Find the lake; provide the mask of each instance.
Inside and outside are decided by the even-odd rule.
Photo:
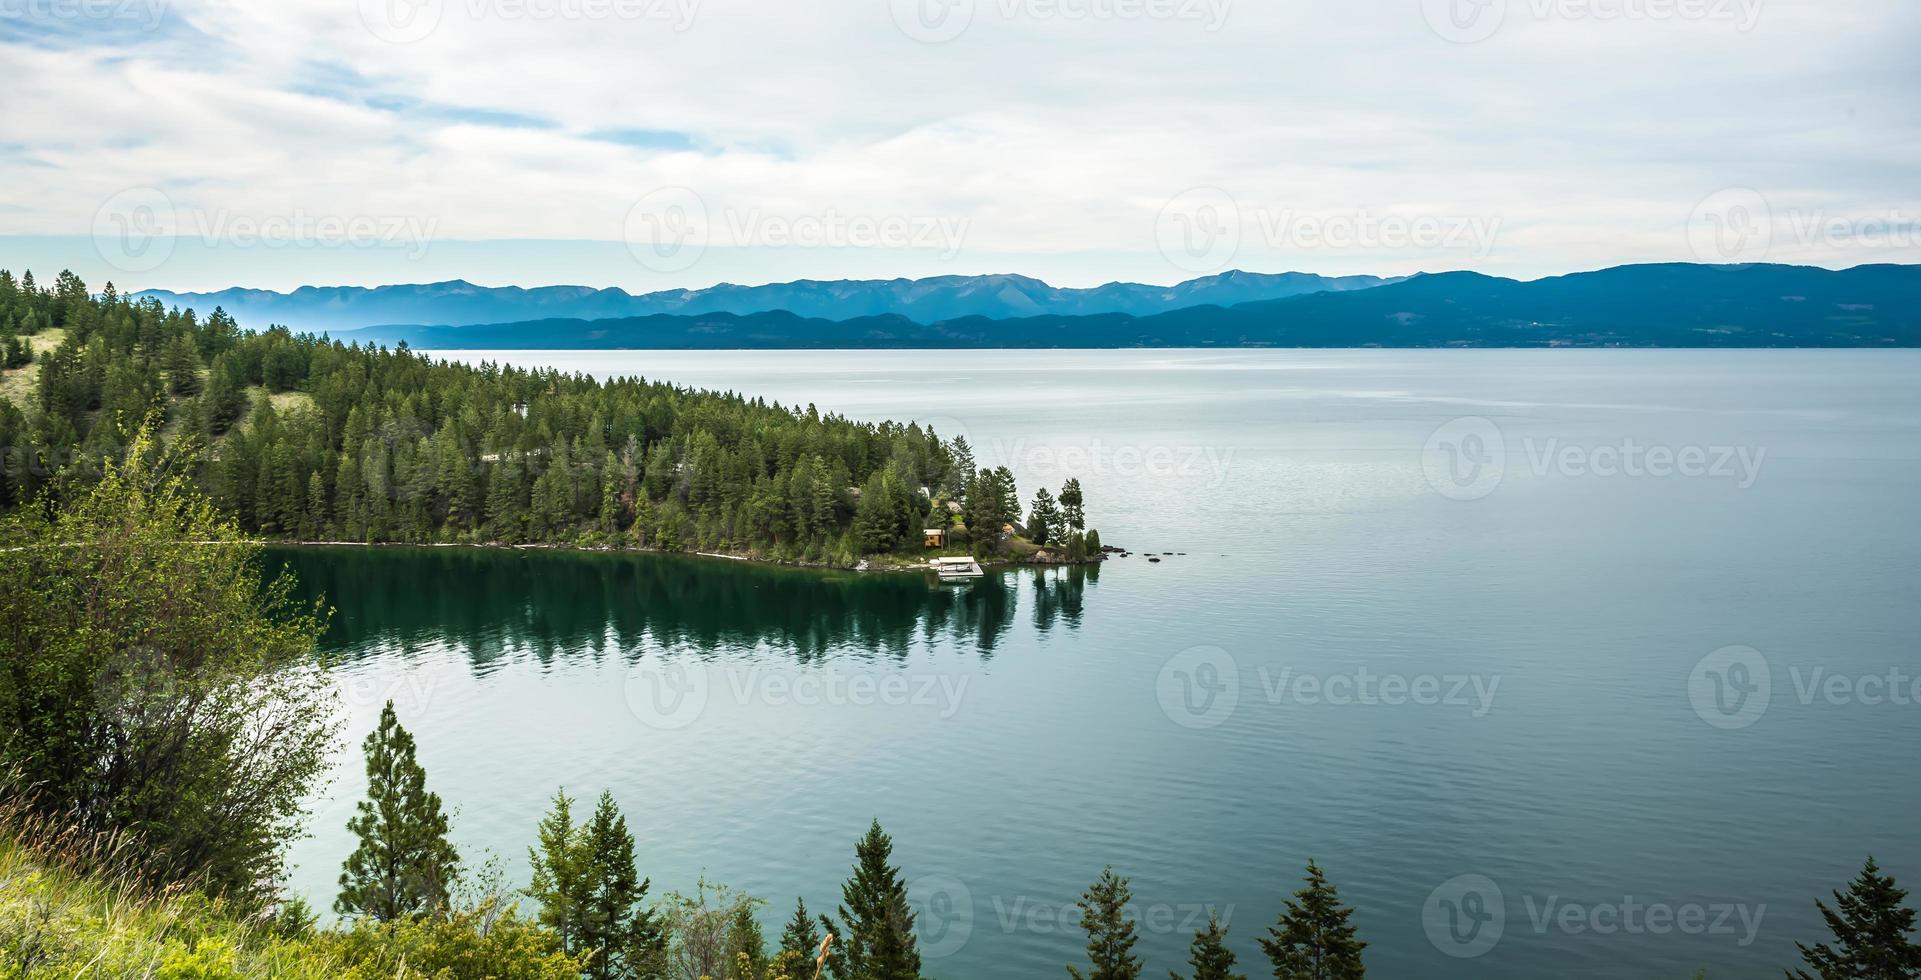
[[[294,886],[325,906],[350,841],[343,827],[363,786],[357,747],[388,697],[398,705],[470,864],[491,849],[523,883],[535,825],[556,787],[588,799],[610,788],[628,813],[654,894],[691,889],[701,874],[761,896],[770,940],[798,897],[831,912],[870,818],[887,829],[919,912],[925,973],[940,977],[1055,976],[1085,956],[1074,900],[1108,863],[1132,878],[1149,976],[1180,968],[1194,927],[1217,909],[1250,976],[1269,972],[1256,944],[1313,858],[1339,887],[1380,977],[1779,976],[1800,941],[1827,939],[1812,902],[1846,883],[1870,852],[1910,887],[1921,886],[1914,748],[1921,743],[1921,351],[1580,351],[460,352],[442,356],[671,379],[869,419],[914,419],[969,439],[979,464],[1013,469],[1024,496],[1078,476],[1103,540],[1137,552],[1092,570],[1011,571],[959,588],[907,576],[806,572],[700,558],[429,549],[278,549],[270,554],[338,608],[329,636],[350,718],[335,780],[314,804],[316,835],[296,847]]]

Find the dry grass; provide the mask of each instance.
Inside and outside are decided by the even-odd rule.
[[[62,329],[48,329],[25,338],[35,355],[35,361],[22,368],[0,372],[0,398],[13,402],[18,407],[23,406],[32,398],[40,369],[40,358],[56,349],[64,340],[66,332]]]

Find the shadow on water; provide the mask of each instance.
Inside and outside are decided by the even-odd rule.
[[[700,651],[765,645],[808,663],[836,655],[905,658],[915,642],[950,639],[990,658],[1019,615],[1020,591],[1027,587],[1034,625],[1040,632],[1079,628],[1087,585],[1098,581],[1098,567],[1014,570],[961,585],[938,585],[928,575],[822,572],[672,555],[440,548],[276,547],[265,553],[268,570],[284,568],[297,576],[300,597],[322,597],[335,610],[322,645],[345,658],[453,645],[480,675],[518,655],[547,663],[588,652],[635,648],[641,639]]]

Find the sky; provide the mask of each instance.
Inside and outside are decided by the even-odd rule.
[[[1231,269],[1393,275],[1466,268],[1524,279],[1642,261],[1782,261],[1837,267],[1921,260],[1921,4],[1895,0],[0,0],[0,268],[73,269],[93,285],[194,290],[427,282],[458,278],[489,285],[580,284],[646,290],[789,280],[1020,273],[1070,287],[1120,280],[1169,283]]]

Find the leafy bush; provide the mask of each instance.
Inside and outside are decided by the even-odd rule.
[[[179,474],[186,461],[157,453],[143,433],[124,464],[108,464],[100,481],[56,511],[33,505],[0,522],[0,595],[8,596],[0,637],[0,770],[10,770],[15,798],[90,840],[110,834],[134,843],[117,851],[135,877],[155,888],[189,879],[251,907],[264,904],[286,846],[301,833],[301,804],[324,765],[335,724],[333,697],[313,653],[322,626],[316,614],[294,608],[287,579],[265,585],[253,545]]]
[[[385,980],[400,975],[404,965],[405,975],[444,980],[576,980],[586,967],[585,958],[570,958],[559,951],[558,936],[520,916],[514,908],[489,902],[473,910],[456,912],[446,917],[427,917],[379,923],[363,920],[349,931],[317,933],[312,946],[342,965],[342,980]]]

